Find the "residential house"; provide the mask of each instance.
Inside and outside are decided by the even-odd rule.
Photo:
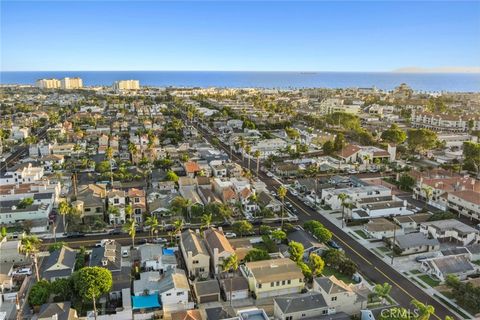
[[[275,171],[278,176],[283,177],[293,177],[297,175],[298,175],[300,168],[298,164],[296,164],[289,162],[291,163],[282,163],[275,166]]]
[[[61,247],[63,248],[54,251],[50,253],[50,254],[42,266],[42,278],[50,281],[54,281],[57,279],[65,278],[69,278],[72,274],[74,270],[76,259],[76,251],[65,246]]]
[[[321,198],[323,202],[327,205],[333,210],[337,210],[342,209],[342,201],[337,197],[341,194],[345,194],[349,197],[348,200],[349,203],[353,203],[360,200],[364,200],[369,199],[373,201],[377,199],[393,199],[392,196],[391,189],[384,186],[374,185],[367,185],[369,186],[364,186],[344,188],[334,189],[336,188],[330,188],[322,189]]]
[[[480,192],[472,190],[462,190],[460,191],[449,192],[447,195],[448,207],[452,210],[469,219],[473,219],[480,222]]]
[[[122,256],[121,247],[120,243],[114,240],[107,240],[101,247],[97,247],[93,248],[90,257],[90,262],[89,264],[91,267],[96,266],[105,268],[113,272],[120,272],[122,268]]]
[[[160,271],[160,273],[164,273],[170,269],[175,269],[177,266],[177,261],[174,253],[166,249],[161,245],[150,244],[139,245],[138,250],[140,254],[140,258],[141,264],[144,269],[148,271]]]
[[[468,276],[477,272],[477,268],[470,262],[468,257],[463,254],[458,255],[454,255],[443,257],[439,257],[423,260],[421,266],[422,271],[430,275],[435,277],[441,281],[445,281],[447,275],[453,275],[457,277],[461,280],[465,280]]]
[[[227,301],[233,300],[231,301],[246,299],[249,297],[249,286],[248,282],[246,278],[242,276],[234,276],[232,277],[224,278],[220,280],[220,286],[222,290]]]
[[[296,293],[300,293],[304,286],[304,277],[302,271],[295,262],[287,258],[283,258],[279,259],[251,262],[249,262],[239,268],[248,281],[250,290],[255,296],[258,299]]]
[[[43,166],[39,166],[35,165],[30,162],[26,162],[24,163],[20,163],[10,168],[7,168],[5,172],[0,172],[0,185],[17,185],[33,183],[41,180],[44,175],[44,170]]]
[[[194,310],[185,310],[173,312],[171,314],[171,320],[204,320],[206,319],[201,311],[197,309],[192,309]]]
[[[423,252],[427,252],[436,251],[440,249],[440,242],[436,239],[432,239],[428,238],[425,234],[419,232],[402,235],[395,236],[395,247],[397,254],[404,255],[415,254]]]
[[[163,309],[165,313],[169,313],[175,311],[193,309],[194,305],[190,298],[190,289],[187,278],[184,271],[180,269],[172,269],[167,272],[163,278],[158,281],[158,290]]]
[[[324,277],[315,278],[313,282],[313,291],[318,292],[323,296],[329,309],[329,313],[337,313],[342,312],[351,315],[356,315],[360,313],[360,310],[365,309],[367,306],[369,290],[365,287],[360,285],[348,284],[338,279],[334,276]]]
[[[197,298],[197,303],[201,303],[220,302],[220,289],[219,285],[218,280],[214,279],[212,280],[198,281],[193,284],[196,300]]]
[[[193,178],[199,173],[200,173],[201,169],[198,163],[193,161],[188,161],[184,163],[184,169],[188,177]]]
[[[480,231],[455,219],[449,219],[447,220],[433,221],[429,222],[425,222],[420,224],[420,232],[439,240],[441,242],[453,242],[465,246],[472,244],[478,243],[480,240]]]
[[[90,185],[84,185],[79,187],[77,193],[77,199],[74,201],[72,201],[72,206],[77,209],[78,212],[80,212],[83,222],[85,223],[86,218],[98,218],[103,220],[104,215],[105,211],[105,200],[107,195],[107,191],[105,185],[88,184]]]
[[[0,263],[13,263],[17,264],[29,262],[31,260],[20,252],[21,242],[18,240],[7,241],[7,237],[3,237],[0,241]]]
[[[144,223],[143,222],[143,217],[146,212],[146,202],[145,191],[142,189],[133,188],[129,189],[127,194],[129,201],[129,202],[132,206],[133,212],[133,217],[138,224]]]
[[[298,229],[288,233],[287,236],[288,241],[294,241],[302,244],[304,248],[304,260],[307,260],[311,253],[315,253],[321,256],[325,251],[329,249],[329,247],[315,239],[311,234],[302,229]]]
[[[257,200],[258,204],[261,208],[265,208],[269,209],[273,212],[280,212],[282,209],[282,203],[266,192],[261,191],[257,195]]]
[[[288,320],[311,319],[317,318],[323,315],[329,314],[329,308],[322,294],[315,292],[308,292],[308,293],[276,297],[273,299],[274,305],[274,319],[279,320]]]
[[[403,234],[403,230],[398,226],[394,223],[384,218],[375,218],[377,219],[372,219],[366,224],[364,224],[363,230],[371,237],[375,239],[379,239],[389,238],[394,236],[394,234],[399,235]]]
[[[193,277],[207,278],[209,274],[210,266],[210,256],[200,235],[189,229],[182,232],[180,238],[180,246],[183,257],[185,262],[186,268],[190,277],[195,276]]]
[[[430,219],[431,215],[430,213],[416,213],[418,214],[400,216],[396,216],[392,219],[394,220],[396,224],[400,225],[404,232],[405,233],[417,232],[418,231],[420,226],[419,224],[425,222],[426,222]]]
[[[55,302],[43,304],[40,309],[36,318],[38,320],[76,320],[80,319],[77,314],[77,311],[71,307],[71,301],[66,301],[64,302]]]
[[[235,252],[233,248],[228,240],[225,236],[222,230],[217,229],[212,227],[204,231],[204,236],[207,250],[210,254],[211,260],[210,265],[214,274],[217,274],[223,271],[222,269],[224,261],[230,257]]]
[[[111,213],[109,212],[109,220],[110,224],[116,225],[125,223],[126,219],[125,214],[126,198],[126,194],[124,190],[113,189],[107,192],[108,205],[109,211],[111,207],[117,208],[115,209],[118,210],[118,214]]]

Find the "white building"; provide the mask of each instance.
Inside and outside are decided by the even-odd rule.
[[[420,224],[420,232],[439,240],[441,242],[453,242],[465,246],[472,244],[478,243],[480,240],[480,232],[474,228],[467,225],[457,220],[453,219],[446,220],[442,220],[438,221],[426,222]]]
[[[359,200],[372,199],[386,197],[392,197],[391,191],[392,190],[384,186],[363,186],[361,187],[356,187],[336,189],[335,188],[323,189],[321,194],[321,198],[326,205],[330,206],[332,210],[338,210],[342,208],[341,201],[338,197],[342,193],[347,195],[349,198],[346,202],[353,203]]]
[[[4,186],[5,185],[19,185],[29,183],[33,183],[39,180],[43,177],[44,173],[44,167],[39,167],[33,166],[32,163],[21,163],[9,169],[4,173],[0,174],[0,185]]]
[[[411,121],[413,127],[425,128],[437,131],[460,132],[466,132],[469,128],[469,121],[473,119],[473,129],[477,131],[480,126],[480,121],[467,116],[468,117],[463,118],[460,116],[450,115],[445,113],[439,114],[434,114],[426,112],[416,112],[412,112]]]
[[[113,85],[113,90],[117,91],[130,90],[138,90],[140,89],[140,85],[139,80],[121,80],[119,81],[115,81]]]
[[[456,191],[448,193],[447,198],[449,208],[470,219],[480,220],[480,193],[472,190],[463,190],[461,191]]]
[[[125,216],[126,196],[125,191],[113,189],[114,190],[109,191],[107,195],[108,199],[108,207],[114,207],[118,209],[118,214],[109,213],[109,218],[110,224],[122,224],[126,221]]]
[[[40,79],[36,81],[36,86],[42,89],[56,89],[61,87],[61,84],[59,80],[57,79],[53,79],[53,78],[51,79]]]
[[[279,138],[274,138],[272,139],[267,139],[261,140],[251,146],[251,154],[253,154],[258,150],[260,153],[260,158],[263,159],[267,158],[270,155],[275,155],[279,153],[279,150],[286,148],[289,144],[287,142]]]
[[[82,79],[77,77],[73,78],[70,78],[66,77],[61,80],[60,81],[60,86],[61,88],[66,90],[71,89],[79,89],[83,87],[83,83]]]
[[[12,139],[17,140],[22,140],[28,137],[30,133],[30,128],[21,127],[15,126],[12,127],[11,135]]]

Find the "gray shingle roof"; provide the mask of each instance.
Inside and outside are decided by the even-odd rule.
[[[322,294],[310,292],[305,294],[300,294],[292,296],[278,297],[274,298],[274,303],[277,304],[284,314],[286,314],[317,309],[328,308],[327,304]]]
[[[411,234],[402,235],[398,235],[396,238],[396,243],[399,248],[404,249],[413,248],[426,245],[435,246],[439,245],[439,241],[436,239],[430,239],[427,237],[422,233],[409,233]]]
[[[436,266],[441,273],[445,275],[450,274],[454,274],[463,273],[471,271],[475,269],[468,259],[465,255],[459,255],[455,256],[440,257],[428,260],[426,262],[433,266]]]
[[[187,252],[191,251],[193,256],[195,256],[198,254],[203,254],[208,255],[208,253],[204,244],[200,236],[190,229],[186,230],[181,233],[181,238],[182,244],[185,249]]]
[[[65,246],[60,249],[53,251],[47,259],[42,268],[44,270],[42,274],[45,279],[49,280],[51,278],[66,277],[72,274],[75,265],[76,253],[75,251]],[[58,264],[58,269],[54,270],[48,271],[48,269]]]
[[[217,280],[209,280],[205,281],[200,281],[195,283],[194,285],[197,296],[203,296],[207,295],[218,294],[220,293],[220,289],[219,284]]]

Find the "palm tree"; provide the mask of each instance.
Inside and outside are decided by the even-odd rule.
[[[363,160],[365,164],[365,170],[368,166],[369,162],[371,159],[370,155],[366,154],[363,156]]]
[[[247,144],[245,147],[245,152],[248,156],[248,169],[250,172],[251,155],[250,157],[251,148],[250,144]]]
[[[129,216],[127,217],[131,218],[133,213],[133,208],[132,204],[128,204],[125,208],[125,212],[126,216]]]
[[[26,236],[21,239],[21,244],[20,251],[26,255],[27,256],[31,257],[34,263],[35,270],[36,276],[37,281],[41,280],[40,279],[38,261],[38,252],[39,252],[42,240],[38,238],[35,236]]]
[[[107,147],[105,152],[106,156],[107,160],[108,159],[110,167],[110,172],[111,184],[112,189],[113,187],[113,171],[112,167],[113,151],[111,147]]]
[[[153,237],[153,234],[157,232],[159,227],[159,223],[157,218],[154,216],[150,216],[146,218],[145,225],[149,227],[150,227],[149,233],[150,231],[150,236]]]
[[[130,235],[132,242],[132,249],[134,246],[134,242],[136,234],[136,225],[137,227],[136,221],[132,218],[131,218],[124,224],[123,229],[124,231],[128,232],[129,236]]]
[[[129,142],[128,145],[128,151],[130,152],[131,158],[132,164],[133,162],[135,157],[138,152],[137,147],[136,149],[136,145],[131,142]]]
[[[120,211],[119,208],[113,205],[109,205],[108,210],[107,210],[109,215],[110,214],[116,217],[118,217],[120,215]],[[116,219],[115,218],[113,219],[114,229],[116,226]]]
[[[345,212],[345,208],[347,205],[347,200],[350,199],[350,196],[344,193],[340,193],[338,196],[338,198],[341,202],[342,210],[342,228],[344,227],[344,223],[345,221],[344,216]]]
[[[182,219],[178,219],[176,220],[175,220],[173,224],[174,230],[174,234],[177,235],[178,235],[178,234],[183,228],[183,221]],[[171,237],[171,241],[172,243],[172,239]],[[172,234],[171,236],[173,236]]]
[[[245,153],[244,150],[245,152],[244,148],[246,144],[246,143],[243,138],[244,137],[240,137],[239,141],[239,145],[242,150],[242,163],[243,165]]]
[[[259,175],[259,170],[260,162],[260,158],[261,154],[259,150],[256,150],[254,153],[255,158],[256,158],[257,165],[256,172],[258,178]]]
[[[426,187],[422,187],[422,191],[424,192],[425,196],[425,203],[424,207],[425,209],[429,202],[433,195],[433,189],[429,186],[424,186]]]
[[[238,256],[234,253],[224,260],[223,265],[223,271],[226,272],[233,270],[234,274],[238,269],[239,265]],[[231,275],[230,280],[230,305],[232,305],[232,293],[233,289],[232,284],[232,279],[233,277]]]
[[[58,212],[62,215],[63,225],[64,233],[66,233],[66,215],[70,213],[71,211],[71,207],[67,201],[61,201],[58,208]]]
[[[212,213],[208,213],[210,214],[203,214],[201,218],[202,225],[200,226],[205,229],[211,228],[210,227],[212,223],[212,217],[213,219]]]
[[[412,303],[419,312],[419,314],[416,319],[421,320],[428,320],[432,314],[433,315],[435,313],[435,309],[434,307],[430,305],[426,305],[415,299],[415,300],[412,301]]]
[[[287,194],[287,190],[285,186],[282,185],[278,188],[277,193],[282,202],[281,222],[281,228],[283,231],[284,217],[284,201]]]

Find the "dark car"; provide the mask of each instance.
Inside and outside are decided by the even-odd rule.
[[[334,249],[338,249],[337,250],[341,249],[341,245],[340,247],[335,241],[331,240],[329,240],[328,242],[327,240],[327,245]]]
[[[67,233],[66,237],[69,238],[74,238],[85,237],[85,234],[80,232],[70,232],[72,233]]]
[[[119,235],[123,232],[122,231],[121,229],[114,229],[110,231],[109,234],[112,235]]]

